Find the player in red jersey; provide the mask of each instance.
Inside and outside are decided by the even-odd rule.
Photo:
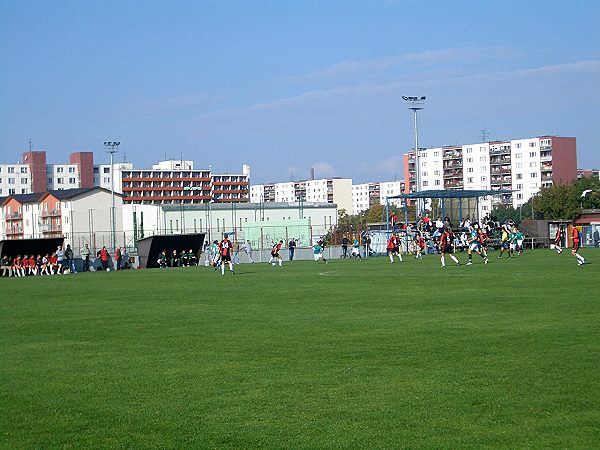
[[[454,240],[454,236],[450,228],[444,226],[442,233],[440,237],[441,265],[443,267],[445,267],[445,255],[448,254],[452,260],[456,263],[457,266],[460,265],[459,261],[453,254],[454,249],[453,244]]]
[[[562,235],[560,226],[557,226],[557,229],[555,235],[554,243],[554,247],[558,254],[562,253],[561,243],[562,239]]]
[[[422,259],[423,252],[425,248],[425,240],[421,232],[417,231],[416,234],[415,238],[416,248],[416,254],[415,258],[418,259]]]
[[[21,259],[21,255],[16,255],[18,256],[14,258],[12,262],[11,268],[13,276],[18,277],[26,276],[23,268]]]
[[[395,262],[394,261],[393,257],[397,255],[401,263],[403,261],[401,256],[400,249],[400,239],[396,235],[393,231],[387,243],[387,249],[389,258],[391,263]]]
[[[225,233],[223,236],[223,240],[219,242],[218,246],[221,262],[221,272],[224,276],[225,267],[225,263],[228,263],[230,272],[235,275],[231,257],[231,254],[233,246],[232,242],[228,238],[228,234]]]
[[[279,240],[281,241],[274,243],[271,250],[271,258],[270,258],[268,263],[271,264],[275,265],[273,262],[277,259],[279,266],[282,266],[282,259],[279,253],[283,244],[283,240]]]
[[[584,257],[578,254],[581,242],[581,234],[579,230],[576,226],[573,226],[573,235],[572,233],[573,246],[571,252],[572,254],[577,260],[578,265],[582,265],[585,264],[586,260]]]

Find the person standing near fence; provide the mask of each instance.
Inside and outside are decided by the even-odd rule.
[[[71,273],[76,273],[74,262],[74,254],[72,249],[71,248],[70,244],[67,244],[64,254],[66,262],[66,265]]]
[[[89,246],[86,242],[83,249],[81,249],[80,254],[82,258],[83,262],[83,272],[88,272],[89,270],[89,261],[91,252],[89,248]]]
[[[240,248],[239,242],[238,242],[236,238],[233,243],[233,264],[240,264],[239,256]]]
[[[108,263],[110,256],[105,246],[104,245],[100,251],[100,255],[99,255],[103,270],[109,271]]]
[[[254,263],[254,261],[252,257],[252,253],[253,251],[252,246],[250,240],[247,240],[243,247],[243,248],[249,259],[251,263]]]
[[[288,245],[289,253],[289,260],[291,261],[293,260],[296,246],[296,243],[294,239],[293,238],[289,241]]]

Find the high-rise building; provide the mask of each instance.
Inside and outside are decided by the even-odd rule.
[[[250,186],[250,203],[291,202],[307,202],[336,204],[340,210],[343,209],[350,213],[353,211],[352,188],[352,180],[348,178],[326,178],[322,179],[297,181],[293,182],[274,183],[255,185]]]
[[[502,204],[518,208],[526,202],[542,188],[558,183],[565,183],[577,179],[576,139],[572,137],[542,136],[540,137],[503,141],[499,141],[421,149],[419,155],[421,179],[420,191],[443,189],[486,190],[509,190],[513,192],[493,198],[483,199],[480,203],[480,213],[487,214],[495,204]],[[404,192],[415,192],[415,183],[414,150],[404,155],[406,187]]]

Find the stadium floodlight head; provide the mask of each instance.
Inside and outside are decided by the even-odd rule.
[[[424,102],[426,99],[425,95],[420,97],[414,96],[402,96],[403,100],[407,102],[409,109],[414,110],[412,111],[420,110],[424,108]]]

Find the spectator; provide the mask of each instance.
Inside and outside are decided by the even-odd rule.
[[[66,265],[72,273],[76,273],[74,261],[74,253],[72,249],[71,248],[70,244],[67,244],[67,246],[64,252],[65,257]]]
[[[61,246],[58,246],[56,253],[56,257],[57,261],[56,260],[57,265],[56,270],[57,273],[62,274],[65,260],[65,253]]]
[[[91,252],[87,243],[86,243],[83,249],[81,249],[80,253],[82,258],[83,266],[83,272],[88,272],[89,270],[89,261]]]
[[[103,270],[109,271],[108,263],[110,258],[109,252],[108,251],[104,245],[100,251],[100,252],[99,256]]]
[[[288,245],[289,255],[289,260],[291,261],[293,260],[296,246],[296,243],[294,239],[293,238],[289,241]]]

